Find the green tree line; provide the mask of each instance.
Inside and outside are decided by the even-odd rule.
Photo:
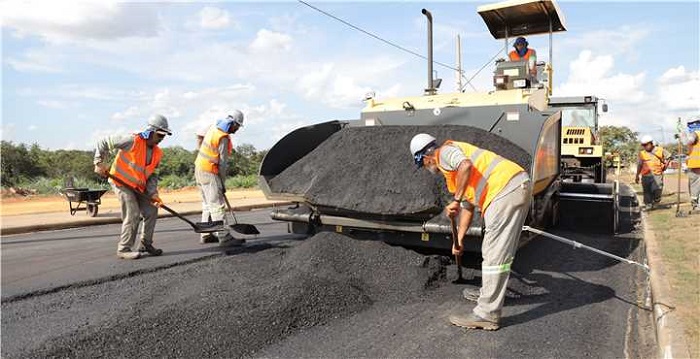
[[[29,146],[2,140],[0,149],[2,170],[0,179],[3,187],[17,187],[33,190],[39,193],[55,193],[64,186],[66,179],[73,178],[75,187],[107,187],[107,182],[93,172],[93,151],[69,150],[46,150],[35,144]],[[179,188],[186,186],[194,186],[194,161],[197,152],[178,146],[163,148],[163,156],[157,172],[160,179],[160,187]],[[227,187],[253,187],[257,185],[256,177],[259,166],[267,151],[260,151],[250,144],[242,144],[236,148],[229,160]]]

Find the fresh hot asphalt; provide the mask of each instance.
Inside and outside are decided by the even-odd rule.
[[[403,299],[366,292],[364,284],[379,282],[372,275],[405,280],[409,262],[367,260],[377,271],[362,271],[358,278],[327,275],[316,277],[310,266],[298,273],[291,260],[311,261],[299,247],[309,242],[286,234],[286,225],[270,221],[266,210],[239,213],[239,221],[255,224],[263,234],[250,240],[248,246],[225,255],[213,245],[200,245],[186,224],[172,218],[158,220],[156,244],[165,250],[165,256],[134,261],[117,260],[114,255],[119,225],[111,225],[2,237],[2,357],[74,356],[79,357],[143,355],[177,357],[208,356],[323,357],[653,357],[653,341],[650,314],[645,308],[646,276],[634,267],[546,239],[536,238],[518,251],[503,315],[503,328],[495,332],[468,331],[449,325],[447,318],[450,313],[467,312],[474,305],[459,298],[464,284],[452,284],[457,269],[451,264],[444,268],[447,278],[439,278],[424,291],[407,290]],[[643,260],[641,234],[635,225],[636,215],[626,210],[622,213],[623,229],[619,236],[561,228],[552,232],[636,260]],[[330,250],[327,261],[317,258],[312,261],[328,273],[345,273],[332,258],[357,247],[352,245]],[[469,255],[464,262],[475,268],[479,258]],[[363,247],[370,257],[375,251]],[[405,255],[403,249],[389,248]]]

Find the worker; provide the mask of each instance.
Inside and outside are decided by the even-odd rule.
[[[511,61],[527,61],[530,74],[533,78],[537,78],[536,54],[536,50],[528,48],[529,43],[527,41],[524,37],[517,37],[513,45],[514,49],[509,53],[509,57]]]
[[[227,116],[217,121],[215,126],[210,126],[204,136],[195,161],[195,178],[201,193],[203,206],[202,211],[202,222],[210,220],[215,221],[225,220],[225,201],[224,196],[226,191],[225,184],[228,168],[228,160],[233,151],[233,145],[228,135],[235,133],[243,126],[244,114],[240,110],[235,110]],[[235,238],[227,231],[219,231],[216,235],[209,233],[200,234],[200,243],[218,243],[223,247],[243,244],[245,240]]]
[[[639,153],[637,170],[635,179],[635,183],[639,183],[641,178],[644,202],[644,209],[647,210],[653,209],[655,204],[660,202],[663,189],[663,173],[668,165],[671,154],[659,146],[655,146],[651,136],[646,135],[641,138],[641,142],[642,149]]]
[[[157,218],[157,207],[163,204],[157,190],[158,178],[154,173],[160,162],[162,155],[162,151],[158,146],[166,135],[172,135],[167,119],[163,116],[156,114],[149,118],[147,128],[139,133],[123,136],[109,136],[97,142],[94,158],[95,172],[104,177],[112,176],[124,183],[119,183],[110,179],[114,190],[121,204],[122,225],[120,239],[117,248],[117,257],[124,259],[137,259],[146,254],[153,256],[160,256],[163,251],[153,246],[153,236]],[[117,153],[109,171],[104,163],[109,153],[115,151]],[[139,228],[142,227],[139,251],[132,251]]]
[[[463,292],[464,298],[478,302],[472,312],[466,315],[452,315],[449,320],[453,324],[461,327],[494,330],[498,329],[506,291],[506,287],[521,231],[530,205],[531,193],[529,176],[519,165],[496,154],[465,142],[447,141],[438,147],[435,137],[424,133],[413,136],[410,145],[410,149],[417,166],[424,167],[434,174],[443,173],[449,191],[454,197],[445,209],[447,216],[453,219],[458,217],[458,239],[452,249],[454,255],[461,256],[464,248],[464,238],[469,227],[476,207],[480,209],[485,227],[485,232],[482,245],[482,286],[480,290],[468,289]]]
[[[688,180],[689,192],[692,209],[693,211],[700,208],[700,130],[696,130],[686,133],[682,133],[682,139],[687,147],[687,156]]]

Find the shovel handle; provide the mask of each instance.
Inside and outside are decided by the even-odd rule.
[[[458,247],[458,232],[456,223],[454,218],[450,217],[452,236],[452,241],[453,247]],[[457,266],[458,278],[461,279],[463,278],[462,275],[461,256],[459,255],[455,255],[455,258]]]
[[[150,198],[140,191],[127,184],[123,181],[116,177],[108,173],[107,177],[111,179],[118,184],[131,190],[138,196],[143,199],[150,200]],[[195,231],[200,230],[200,227],[193,222],[189,220],[164,204],[160,204],[159,207],[162,208],[192,226]]]

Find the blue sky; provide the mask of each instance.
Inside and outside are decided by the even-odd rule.
[[[352,29],[297,2],[215,2],[207,3],[75,1],[4,2],[0,4],[2,24],[2,139],[54,149],[66,148],[91,149],[96,138],[113,133],[128,133],[140,130],[151,112],[167,115],[176,134],[162,144],[194,148],[194,131],[235,107],[246,113],[246,125],[235,141],[267,149],[286,133],[299,126],[334,119],[358,119],[364,94],[372,89],[380,97],[420,95],[425,85],[425,60],[400,51]],[[566,18],[568,32],[554,35],[555,95],[597,95],[607,99],[611,110],[601,118],[602,124],[630,126],[641,133],[670,138],[677,117],[700,116],[699,2],[558,2]],[[502,41],[493,40],[475,9],[486,2],[407,2],[315,2],[311,4],[391,41],[421,54],[425,53],[426,39],[425,20],[420,11],[424,6],[432,11],[435,22],[435,60],[452,65],[455,61],[455,34],[462,34],[463,65],[468,78],[504,46]],[[454,91],[454,72],[438,66],[434,67],[444,80],[441,92]],[[491,90],[491,65],[472,82],[479,91]],[[542,60],[547,60],[547,35],[528,38]]]

